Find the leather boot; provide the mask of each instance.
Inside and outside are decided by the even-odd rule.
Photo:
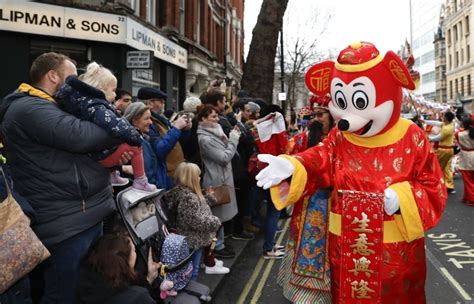
[[[254,226],[251,222],[251,217],[249,216],[244,216],[243,219],[243,229],[248,232],[254,233],[258,233],[260,230],[258,227]]]

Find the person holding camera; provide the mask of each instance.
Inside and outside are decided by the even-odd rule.
[[[150,107],[152,114],[152,119],[153,123],[150,127],[149,134],[150,139],[149,141],[156,156],[158,165],[155,173],[151,176],[147,176],[150,182],[154,183],[158,188],[162,188],[167,190],[171,189],[174,185],[172,178],[178,165],[184,161],[184,157],[183,150],[180,143],[188,140],[192,123],[190,118],[185,115],[178,116],[172,124],[163,114],[167,94],[156,88],[143,87],[138,91],[137,98],[144,101]]]

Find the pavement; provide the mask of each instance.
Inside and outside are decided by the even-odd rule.
[[[205,274],[204,269],[201,267],[198,278],[198,282],[208,286],[211,291],[211,295],[214,295],[216,290],[218,290],[222,287],[225,282],[226,275],[212,274]],[[234,258],[228,259],[220,259],[224,262],[224,266],[229,268],[234,272],[234,266],[244,252],[247,245],[248,245],[249,241],[239,240],[234,240],[230,237],[225,239],[225,243],[229,244],[233,247],[236,254]]]

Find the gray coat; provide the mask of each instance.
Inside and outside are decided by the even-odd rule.
[[[220,125],[216,124],[212,127],[200,123],[197,130],[198,140],[204,169],[203,188],[211,186],[218,186],[224,184],[230,186],[230,190],[231,203],[212,208],[213,215],[218,216],[222,223],[230,220],[236,215],[238,211],[233,178],[231,161],[236,151],[238,143],[238,137],[231,136],[228,140],[225,136]]]

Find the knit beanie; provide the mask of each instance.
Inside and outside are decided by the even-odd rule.
[[[137,101],[139,102],[135,102],[129,105],[126,109],[123,116],[125,118],[130,122],[132,122],[133,118],[135,118],[139,113],[143,113],[145,111],[144,108],[148,108],[143,102]]]
[[[183,104],[183,110],[186,112],[191,112],[196,113],[197,111],[197,107],[202,104],[201,100],[197,97],[190,96],[192,97],[187,97]]]
[[[255,114],[259,109],[260,111],[260,106],[256,103],[252,102],[248,102],[249,109],[252,114]]]

